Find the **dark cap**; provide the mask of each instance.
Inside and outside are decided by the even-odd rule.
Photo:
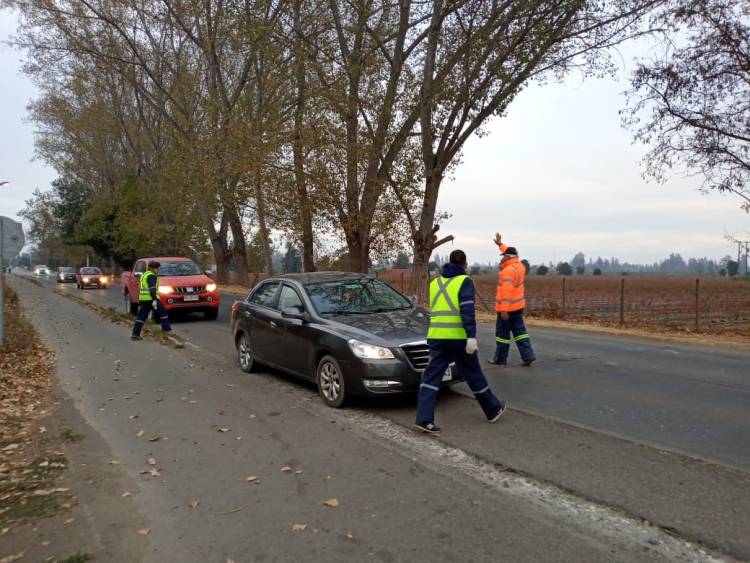
[[[514,247],[507,247],[504,252],[503,254],[506,255],[518,256],[518,252],[516,248]]]
[[[156,268],[156,269],[160,268],[160,263],[157,261],[151,261],[148,263],[148,267],[149,269]]]

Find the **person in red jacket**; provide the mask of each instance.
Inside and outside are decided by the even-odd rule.
[[[506,246],[502,241],[500,233],[496,233],[494,242],[498,247],[502,256],[496,293],[496,348],[494,356],[488,363],[496,365],[506,366],[511,341],[515,342],[521,355],[522,365],[530,366],[536,359],[523,318],[523,313],[525,306],[524,281],[526,270],[524,265],[519,259],[516,248]],[[514,336],[511,340],[511,331]]]

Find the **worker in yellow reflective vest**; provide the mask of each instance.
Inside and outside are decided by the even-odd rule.
[[[141,276],[139,282],[139,307],[133,328],[131,338],[133,340],[141,340],[140,333],[152,310],[155,320],[158,316],[163,333],[171,331],[168,314],[158,296],[158,271],[160,267],[160,263],[156,261],[149,261],[148,268]]]
[[[478,357],[478,345],[476,337],[475,301],[475,290],[473,282],[466,273],[467,261],[465,253],[455,249],[450,255],[449,262],[443,266],[441,274],[431,282],[429,291],[430,319],[427,336],[429,351],[429,361],[422,375],[419,391],[415,427],[425,433],[440,434],[440,428],[434,424],[435,405],[443,376],[451,363],[455,363],[455,367],[473,392],[489,422],[496,422],[506,410],[506,404],[494,395],[481,369]]]
[[[493,358],[489,360],[490,364],[506,366],[511,342],[515,342],[520,354],[523,366],[530,366],[536,359],[524,321],[525,295],[524,283],[526,271],[524,264],[519,260],[517,249],[513,247],[509,247],[503,243],[500,233],[496,233],[494,241],[502,255],[496,292],[496,348]],[[514,336],[511,340],[511,331]]]

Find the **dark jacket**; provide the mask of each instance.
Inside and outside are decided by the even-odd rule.
[[[467,338],[476,338],[475,299],[475,288],[471,278],[467,278],[463,282],[459,290],[459,305],[462,321],[467,334]],[[460,275],[466,275],[466,271],[462,267],[452,263],[446,263],[442,268],[442,276],[446,278],[451,278]]]

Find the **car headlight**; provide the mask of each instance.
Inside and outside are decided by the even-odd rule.
[[[212,292],[216,290],[217,286],[215,283],[210,283],[206,285],[206,290],[210,292]]]
[[[362,342],[355,339],[349,339],[348,343],[353,353],[358,357],[364,359],[394,359],[394,356],[390,349]]]
[[[176,292],[172,286],[165,285],[163,286],[159,286],[158,291],[161,294],[171,294]]]
[[[88,283],[90,280],[90,278],[86,277],[84,277],[82,281],[85,283]]]
[[[101,283],[106,283],[108,280],[109,279],[105,276],[103,276],[99,278]]]

